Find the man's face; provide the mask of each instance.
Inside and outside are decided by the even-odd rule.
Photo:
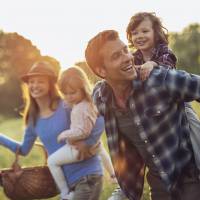
[[[116,40],[106,42],[100,51],[100,54],[103,60],[104,65],[100,70],[101,75],[102,75],[110,84],[130,81],[137,77],[137,74],[135,69],[133,65],[133,58],[132,54],[128,51],[127,47],[120,39],[116,39]]]

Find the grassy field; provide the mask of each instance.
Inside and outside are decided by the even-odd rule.
[[[5,119],[2,117],[0,117],[0,132],[4,133],[8,136],[19,141],[21,141],[23,133],[23,125],[22,120],[18,119]],[[29,166],[42,165],[44,162],[44,155],[42,151],[39,147],[34,147],[28,156],[24,158],[25,157],[20,157],[20,164],[24,166]],[[0,169],[10,167],[14,159],[15,158],[13,153],[12,153],[4,147],[0,146],[0,159],[1,157],[0,164]],[[105,174],[104,179],[104,184],[103,189],[100,200],[107,200],[113,190],[115,186],[110,183],[107,174]],[[145,188],[142,200],[148,200],[148,188],[146,182],[145,184]],[[200,105],[196,103],[192,103],[195,110],[198,114],[200,117]],[[0,188],[0,200],[8,200],[4,194],[2,188]],[[57,197],[51,198],[51,200],[59,200],[59,199],[58,195]],[[106,138],[104,134],[103,136],[103,140],[106,145]]]
[[[19,141],[21,141],[23,133],[23,125],[22,120],[18,119],[4,119],[0,116],[0,132],[5,134],[10,137]],[[31,151],[28,156],[24,157],[20,156],[20,164],[24,166],[32,166],[41,165],[44,163],[45,159],[43,151],[39,147],[35,146]],[[12,164],[14,160],[15,157],[13,153],[5,148],[1,146],[0,147],[0,159],[1,157],[0,164],[0,169],[5,168],[9,168]],[[114,185],[109,182],[108,176],[105,172],[103,190],[101,196],[101,200],[107,200],[108,197],[112,192],[116,185]],[[2,188],[0,188],[0,200],[8,200],[8,199],[4,194]],[[59,196],[49,199],[54,200],[59,200]],[[104,142],[105,140],[105,136],[103,136],[104,138]]]

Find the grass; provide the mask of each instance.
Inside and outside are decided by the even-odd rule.
[[[23,137],[23,123],[21,119],[4,119],[4,118],[0,116],[0,131],[10,137],[19,141],[21,141]],[[44,159],[45,161],[44,155],[42,151],[39,147],[34,147],[31,151],[29,155],[26,157],[20,157],[20,164],[24,166],[33,166],[40,165],[44,164]],[[0,169],[5,168],[9,168],[12,164],[15,158],[14,154],[7,149],[3,147],[0,144],[0,159],[1,157],[0,165]],[[108,176],[105,172],[103,189],[100,200],[107,200],[107,199],[111,194],[115,186],[111,184],[108,180]],[[143,200],[149,200],[148,195],[149,193],[147,184],[145,181],[145,186],[144,193],[142,199]],[[200,116],[200,104],[193,102],[192,105],[199,116]],[[8,200],[8,199],[4,194],[2,188],[0,188],[0,200]],[[48,200],[59,200],[59,199],[58,195],[57,197],[51,198]],[[104,134],[103,137],[104,144],[106,144],[106,138]]]

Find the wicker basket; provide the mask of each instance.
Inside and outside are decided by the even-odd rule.
[[[18,162],[18,153],[17,151],[15,160],[12,166],[13,167],[9,169],[5,169],[1,170],[0,179],[1,177],[1,184],[7,197],[13,200],[28,200],[49,198],[57,195],[58,193],[55,183],[47,166],[45,161],[45,165],[43,166],[27,167],[21,167]],[[45,155],[46,160],[47,160],[47,155],[46,157]],[[46,155],[46,151],[45,154]]]

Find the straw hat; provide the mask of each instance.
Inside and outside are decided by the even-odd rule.
[[[56,72],[54,68],[51,64],[47,62],[41,61],[42,62],[37,62],[33,64],[33,65],[27,73],[22,76],[21,75],[21,80],[25,82],[27,82],[30,77],[33,76],[39,75],[43,76],[47,76],[54,80],[54,81],[58,81],[57,80],[58,77]]]

